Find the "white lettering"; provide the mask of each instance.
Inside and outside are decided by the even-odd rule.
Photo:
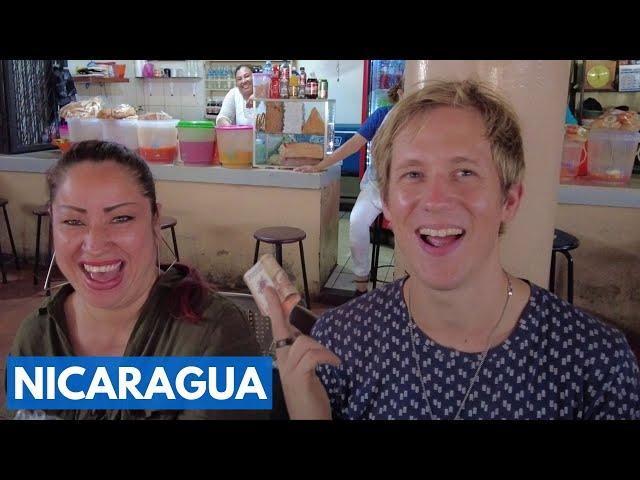
[[[176,398],[165,371],[163,367],[156,367],[153,374],[144,396],[145,401],[151,399],[155,393],[165,394],[167,398],[173,400]]]
[[[47,379],[46,383],[47,387],[47,399],[56,399],[55,391],[56,393],[55,386],[55,367],[46,367]]]
[[[206,381],[202,380],[194,380],[190,382],[190,386],[196,388],[196,390],[192,392],[188,391],[185,387],[185,378],[187,375],[194,374],[198,377],[201,377],[203,373],[202,369],[194,366],[189,366],[181,369],[176,378],[176,388],[179,395],[185,399],[190,400],[200,399],[206,390]]]
[[[141,379],[141,372],[135,367],[130,367],[124,366],[119,368],[119,394],[118,398],[122,400],[127,400],[127,391],[131,392],[134,398],[138,400],[143,399],[141,392],[136,388]],[[126,378],[130,374],[132,378]]]
[[[23,385],[27,387],[32,396],[37,400],[41,400],[43,397],[43,367],[35,367],[35,381],[31,380],[24,367],[17,366],[14,371],[14,380],[15,400],[23,400]]]
[[[267,399],[267,397],[255,367],[248,367],[242,379],[235,398],[237,400],[242,400],[247,393],[256,393],[259,399],[263,400]],[[253,385],[249,385],[250,381]]]
[[[68,378],[72,375],[83,375],[85,372],[85,368],[77,366],[72,366],[64,369],[58,378],[58,389],[63,396],[69,399],[74,400],[80,400],[85,398],[85,393],[81,391],[79,392],[75,391],[71,391],[67,386],[67,382]]]
[[[86,395],[86,399],[90,400],[94,399],[96,394],[101,393],[106,393],[110,400],[116,400],[117,396],[114,388],[107,371],[106,367],[100,366],[102,367],[97,367]]]
[[[218,391],[217,386],[217,367],[209,367],[209,392],[212,398],[219,400],[225,400],[229,399],[233,395],[234,383],[234,367],[226,367],[226,381],[225,390],[222,392]]]

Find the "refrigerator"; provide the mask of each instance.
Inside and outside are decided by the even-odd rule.
[[[365,60],[363,78],[362,123],[377,109],[383,106],[392,104],[387,95],[388,90],[399,82],[404,73],[406,60]],[[362,152],[360,159],[359,177],[362,177],[366,168],[371,162],[371,141],[367,146],[366,153]]]

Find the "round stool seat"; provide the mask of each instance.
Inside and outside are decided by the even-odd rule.
[[[4,206],[8,204],[8,200],[4,198],[0,198],[0,207]]]
[[[49,209],[48,205],[43,205],[35,208],[32,212],[34,215],[41,216],[48,216],[49,214]]]
[[[276,243],[285,244],[298,242],[306,238],[306,232],[299,228],[283,226],[278,226],[276,227],[268,227],[257,230],[254,234],[254,239],[267,243]]]
[[[171,228],[172,227],[176,226],[177,222],[177,219],[173,217],[167,216],[161,216],[160,219],[160,223],[161,229]]]
[[[580,243],[576,237],[561,230],[555,228],[554,232],[553,251],[569,251],[578,248]]]

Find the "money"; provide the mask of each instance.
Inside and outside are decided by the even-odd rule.
[[[249,288],[254,299],[262,315],[269,316],[268,304],[264,295],[264,291],[267,286],[271,286],[276,292],[285,310],[291,309],[300,301],[301,297],[294,285],[291,283],[286,273],[271,254],[266,254],[261,256],[258,262],[245,273],[243,277],[246,284]]]

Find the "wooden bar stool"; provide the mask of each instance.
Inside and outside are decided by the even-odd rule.
[[[570,251],[579,247],[580,243],[576,237],[556,228],[554,231],[554,238],[552,252],[550,273],[549,286],[549,290],[553,293],[555,293],[555,263],[556,251],[561,253],[567,258],[567,294],[569,303],[573,303],[573,288],[574,284],[573,265],[573,260]]]
[[[175,231],[175,227],[177,224],[177,219],[173,217],[167,216],[160,216],[160,222],[161,230],[169,228],[171,229],[174,250],[173,252],[178,263],[180,261],[179,256],[178,248]]]
[[[13,237],[10,223],[6,208],[7,203],[8,205],[8,200],[0,197],[0,206],[2,207],[6,226],[15,263],[17,271],[20,269],[18,256]],[[2,272],[3,283],[7,283],[7,279],[2,256],[3,256],[2,251],[0,245],[0,269]]]
[[[37,223],[36,244],[33,277],[33,284],[38,285],[38,272],[40,265],[40,261],[41,225],[43,217],[49,217],[49,207],[47,203],[34,209],[32,213],[37,216]],[[49,220],[48,237],[48,262],[51,258],[51,223]]]
[[[310,297],[308,287],[304,254],[303,245],[302,241],[306,238],[306,232],[299,228],[283,226],[270,227],[262,228],[254,232],[253,236],[256,240],[254,260],[254,265],[258,260],[260,242],[263,242],[275,245],[276,253],[276,259],[279,265],[282,266],[282,245],[292,243],[298,242],[299,246],[305,293],[305,300],[307,308],[311,308]]]

